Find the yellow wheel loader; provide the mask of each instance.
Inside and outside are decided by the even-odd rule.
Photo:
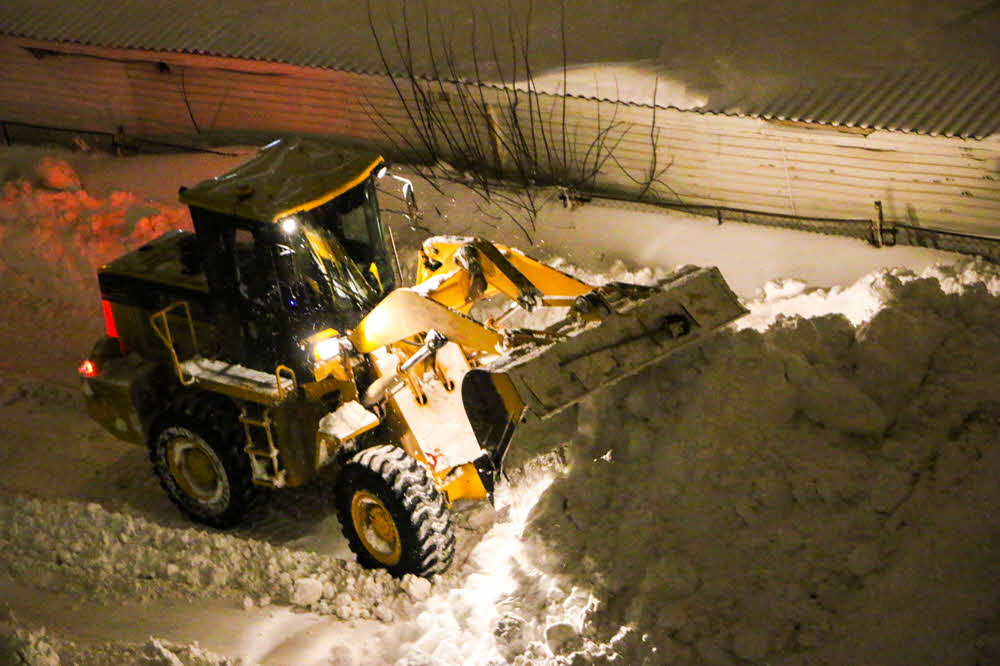
[[[195,232],[171,232],[103,266],[98,274],[107,333],[80,368],[88,412],[116,437],[148,447],[155,473],[178,508],[195,520],[221,529],[237,523],[265,488],[297,487],[323,475],[335,479],[336,509],[353,552],[363,565],[425,576],[445,571],[454,555],[449,506],[458,499],[490,500],[515,428],[522,422],[550,417],[594,391],[700,339],[745,312],[716,269],[686,267],[651,287],[625,284],[588,285],[515,250],[477,238],[434,237],[420,248],[415,286],[397,288],[400,272],[391,237],[381,220],[376,188],[386,168],[380,156],[311,139],[282,139],[230,172],[179,192],[190,209]],[[559,321],[539,331],[504,326],[511,311],[558,307]],[[469,315],[482,299],[509,300],[507,311],[483,323]],[[415,207],[411,185],[405,199]]]

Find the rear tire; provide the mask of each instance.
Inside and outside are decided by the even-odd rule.
[[[410,573],[426,577],[444,572],[450,564],[454,553],[455,540],[444,496],[439,492],[429,471],[400,447],[381,445],[366,449],[352,457],[343,467],[336,490],[336,508],[346,538],[359,563],[368,568],[384,568],[397,577]]]
[[[227,528],[239,523],[258,495],[258,490],[253,484],[249,460],[242,446],[242,432],[234,407],[228,401],[210,394],[184,394],[175,399],[155,423],[150,438],[150,458],[162,486],[174,503],[192,520],[217,528]]]

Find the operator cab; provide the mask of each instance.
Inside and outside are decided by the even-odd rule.
[[[299,373],[312,369],[297,344],[322,330],[333,329],[342,332],[353,328],[396,284],[396,268],[388,253],[384,227],[381,222],[375,184],[382,158],[374,153],[356,150],[314,139],[281,139],[265,147],[254,159],[223,175],[182,191],[179,198],[191,208],[199,253],[213,301],[213,318],[220,334],[220,359],[265,372],[273,372],[276,365],[287,365]]]

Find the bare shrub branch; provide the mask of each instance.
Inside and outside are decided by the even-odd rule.
[[[527,2],[523,16],[519,16],[510,0],[506,1],[506,35],[501,35],[491,19],[485,19],[485,49],[492,57],[490,80],[484,80],[479,41],[484,31],[474,11],[471,24],[471,63],[463,64],[457,50],[453,25],[445,26],[441,18],[432,16],[428,2],[423,2],[423,31],[415,30],[404,2],[399,21],[390,20],[388,38],[377,29],[371,0],[367,0],[368,21],[382,62],[410,127],[398,128],[366,97],[366,110],[391,144],[430,183],[444,178],[468,187],[481,201],[499,211],[496,217],[509,220],[531,244],[539,211],[549,197],[543,194],[544,187],[555,187],[567,201],[578,201],[600,189],[603,172],[612,163],[640,188],[639,198],[645,197],[654,185],[666,186],[661,178],[668,167],[658,167],[655,88],[650,143],[650,165],[638,176],[631,175],[615,154],[632,126],[618,118],[622,103],[616,100],[610,118],[602,114],[600,97],[594,100],[598,124],[592,136],[585,137],[582,125],[570,126],[565,0],[560,1],[561,95],[539,92],[531,60],[531,23],[534,13],[533,1]],[[418,66],[415,48],[418,41],[428,62],[423,71]],[[510,50],[509,59],[501,53],[503,44]]]

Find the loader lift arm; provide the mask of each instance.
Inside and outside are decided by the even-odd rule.
[[[380,377],[365,390],[361,403],[371,409],[395,396],[396,409],[411,413],[410,428],[419,430],[420,413],[436,407],[428,404],[428,393],[447,404],[449,399],[426,383],[435,375],[448,394],[472,372],[490,362],[529,347],[549,344],[564,337],[560,332],[507,328],[494,319],[483,323],[468,315],[475,302],[501,294],[512,302],[506,315],[519,307],[529,311],[541,307],[581,306],[575,310],[591,309],[585,299],[594,292],[593,287],[525,256],[518,251],[477,238],[434,237],[425,242],[421,250],[417,286],[395,290],[369,312],[349,335],[352,347],[358,352],[380,358]],[[490,496],[501,466],[496,450],[481,448],[474,424],[473,414],[478,414],[480,399],[463,388],[451,419],[469,419],[467,443],[425,444],[434,439],[433,433],[424,431],[418,445],[407,448],[416,458],[427,461],[437,477],[441,475],[435,454],[428,455],[427,446],[440,446],[445,456],[480,479],[486,496]],[[518,414],[525,408],[515,393],[510,393],[508,410]],[[492,409],[495,394],[482,395],[482,403]],[[388,351],[398,360],[394,363],[384,360]],[[507,412],[490,417],[507,421]],[[396,396],[396,389],[405,386],[410,389]],[[415,408],[410,401],[426,406],[426,410]],[[441,353],[451,360],[441,364]],[[448,478],[438,479],[443,487]],[[439,402],[436,409],[448,409]],[[450,479],[447,465],[443,474]],[[450,351],[442,349],[450,342]]]
[[[530,312],[538,306],[553,307],[571,305],[576,298],[590,292],[593,287],[526,256],[518,250],[477,238],[434,237],[425,242],[420,252],[417,280],[418,284],[435,285],[427,294],[430,298],[466,313],[475,300],[500,293]]]
[[[483,324],[467,316],[476,301],[501,294],[518,306],[530,311],[540,307],[581,306],[583,299],[595,289],[591,286],[528,257],[514,249],[478,238],[432,237],[421,248],[416,287],[396,290],[380,303],[359,324],[351,338],[355,348],[363,353],[419,336],[428,331],[435,330],[459,345],[469,354],[499,354],[510,349],[514,341],[494,319]],[[552,341],[552,334],[537,332],[542,340]],[[520,330],[522,343],[528,333]]]

